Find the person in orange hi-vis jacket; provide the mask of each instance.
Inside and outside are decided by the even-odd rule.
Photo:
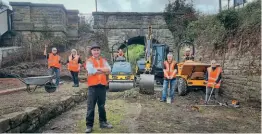
[[[68,58],[67,63],[68,69],[70,72],[72,76],[74,84],[73,87],[79,87],[79,81],[78,74],[80,71],[82,61],[81,60],[79,55],[78,55],[76,50],[74,49],[72,49],[71,52],[70,56]]]
[[[176,81],[177,68],[178,69],[176,61],[173,60],[173,54],[171,53],[170,52],[167,56],[167,61],[164,62],[164,70],[163,68],[164,76],[164,80],[163,84],[162,97],[160,101],[162,102],[166,102],[167,97],[167,93],[169,84],[170,84],[170,91],[169,89],[170,93],[169,96],[171,99],[171,103],[175,102],[174,101],[174,93]]]
[[[91,49],[92,56],[88,58],[86,65],[86,68],[88,72],[87,80],[88,90],[88,105],[86,119],[86,124],[87,130],[86,128],[86,133],[88,133],[92,132],[94,121],[95,107],[96,103],[98,106],[99,116],[100,128],[113,128],[113,126],[107,122],[105,107],[106,95],[106,87],[108,83],[107,79],[107,75],[111,72],[111,68],[108,63],[101,55],[100,46],[95,43],[92,44]]]
[[[219,65],[218,67],[215,60],[212,60],[211,63],[211,67],[207,68],[207,71],[205,77],[206,82],[205,83],[207,84],[206,89],[205,104],[207,104],[207,102],[213,88],[214,88],[215,94],[215,98],[217,101],[221,101],[219,96],[218,94],[221,83],[222,71],[222,69]]]
[[[61,57],[57,54],[57,50],[54,46],[52,49],[52,52],[47,54],[46,49],[48,47],[46,43],[44,51],[44,55],[45,55],[48,61],[48,66],[50,75],[51,75],[55,74],[56,80],[56,85],[59,86],[60,77],[61,61]]]

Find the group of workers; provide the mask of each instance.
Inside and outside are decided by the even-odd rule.
[[[101,53],[100,46],[94,42],[88,51],[90,51],[92,55],[87,58],[84,65],[86,70],[88,73],[87,77],[88,93],[86,123],[86,133],[92,132],[94,122],[95,110],[95,105],[98,105],[99,116],[100,128],[113,128],[113,126],[107,122],[105,107],[106,95],[107,75],[111,72],[111,68],[106,60],[100,55]],[[164,62],[164,78],[161,102],[166,102],[168,87],[170,87],[170,92],[169,97],[171,98],[171,102],[174,102],[174,91],[176,84],[176,76],[178,71],[178,67],[176,62],[173,58],[173,54],[169,53],[167,56],[167,61]],[[216,62],[212,59],[211,66],[207,69],[206,78],[207,85],[206,92],[207,90],[205,99],[207,102],[207,97],[210,93],[211,90],[214,86],[216,94],[214,98],[218,98],[218,90],[220,86],[221,80],[221,72],[222,72],[221,68],[216,66]],[[52,52],[47,54],[46,49],[49,46],[45,46],[44,54],[47,58],[48,62],[48,67],[52,75],[55,74],[56,78],[56,85],[59,86],[59,81],[61,65],[61,57],[57,53],[57,49],[52,47]],[[68,70],[70,71],[73,79],[74,84],[73,87],[79,87],[78,74],[80,70],[82,62],[80,57],[75,49],[72,49],[67,61]],[[184,61],[189,60],[194,60],[194,56],[190,54],[190,49],[186,49]],[[118,57],[125,57],[122,49],[119,49],[117,54],[115,58]]]
[[[92,56],[88,57],[85,63],[85,69],[87,70],[88,74],[87,78],[88,92],[87,109],[86,122],[87,130],[86,128],[86,133],[88,133],[92,132],[93,124],[94,124],[95,108],[96,103],[98,106],[99,116],[100,128],[113,128],[113,126],[107,122],[105,107],[106,95],[107,75],[111,72],[111,68],[108,63],[104,58],[100,56],[101,52],[100,50],[100,46],[95,43],[93,43],[93,44],[90,48],[90,49]],[[44,54],[47,58],[48,62],[48,67],[52,75],[55,74],[56,78],[56,84],[59,88],[59,81],[61,65],[61,57],[57,54],[57,50],[56,48],[52,48],[52,52],[47,54],[46,49],[49,46],[45,46]],[[78,87],[79,85],[78,74],[80,70],[82,61],[81,60],[79,55],[77,55],[77,51],[74,49],[72,49],[67,61],[68,70],[70,71],[73,79],[74,84],[73,87]]]
[[[167,61],[164,62],[164,66],[163,70],[164,74],[163,88],[162,92],[162,96],[160,100],[160,102],[166,102],[167,100],[167,94],[168,88],[169,86],[169,96],[171,99],[171,103],[175,102],[174,101],[175,92],[176,80],[176,76],[178,71],[178,67],[176,62],[177,61],[173,60],[173,54],[171,53],[170,52],[167,56]],[[207,104],[209,96],[210,96],[212,89],[214,90],[215,94],[215,99],[220,102],[220,98],[218,94],[221,82],[221,80],[222,68],[217,66],[216,61],[214,60],[211,61],[211,66],[207,68],[207,71],[204,77],[205,77],[205,82],[207,86],[206,87],[205,104]],[[187,48],[184,55],[183,60],[183,62],[191,60],[192,62],[194,59],[194,55],[191,54],[191,52],[190,48]]]

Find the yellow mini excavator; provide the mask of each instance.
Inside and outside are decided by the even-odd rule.
[[[163,62],[164,62],[169,51],[169,49],[168,45],[164,44],[159,44],[155,43],[155,45],[152,41],[152,27],[151,24],[148,28],[148,35],[145,40],[145,55],[139,59],[137,60],[136,67],[136,82],[139,86],[139,92],[143,94],[154,94],[154,89],[155,81],[160,84],[163,84],[163,77],[164,79],[163,70]]]

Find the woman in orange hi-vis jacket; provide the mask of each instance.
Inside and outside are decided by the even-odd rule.
[[[214,88],[215,94],[215,98],[217,101],[221,101],[218,94],[221,82],[221,77],[222,69],[221,67],[217,67],[216,62],[217,61],[213,60],[211,62],[211,67],[208,68],[207,71],[205,78],[207,84],[206,89],[205,104],[207,104],[207,102],[213,88]]]
[[[71,52],[70,56],[68,58],[67,63],[68,69],[71,73],[73,80],[74,84],[73,87],[79,87],[79,83],[78,74],[80,70],[82,61],[81,60],[79,55],[78,55],[76,50],[74,49],[72,49]]]
[[[59,86],[60,76],[61,63],[61,59],[59,55],[57,54],[57,50],[54,46],[54,48],[52,48],[52,53],[48,53],[47,55],[46,48],[48,47],[46,43],[44,51],[44,55],[45,55],[48,61],[48,65],[49,71],[51,74],[52,76],[55,72],[56,80],[56,85]]]

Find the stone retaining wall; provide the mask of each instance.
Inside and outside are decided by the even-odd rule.
[[[195,46],[196,46],[196,59],[202,58],[202,62],[210,63],[210,60],[215,59],[218,63],[222,65],[223,69],[223,76],[222,87],[223,95],[243,101],[254,101],[260,103],[261,99],[261,43],[260,32],[256,32],[251,35],[256,38],[247,37],[247,38],[241,40],[237,37],[228,43],[228,48],[226,48],[224,54],[221,49],[216,49],[211,45],[206,43],[202,43],[198,42]]]
[[[67,111],[78,103],[82,102],[82,101],[86,100],[87,95],[87,91],[86,89],[82,89],[74,95],[66,97],[61,100],[57,103],[50,106],[51,105],[40,107],[30,107],[26,108],[23,112],[17,112],[1,116],[4,117],[0,119],[0,133],[6,133],[4,132],[11,133],[31,133],[37,130],[37,129],[45,124],[50,120],[61,114],[66,111]]]

